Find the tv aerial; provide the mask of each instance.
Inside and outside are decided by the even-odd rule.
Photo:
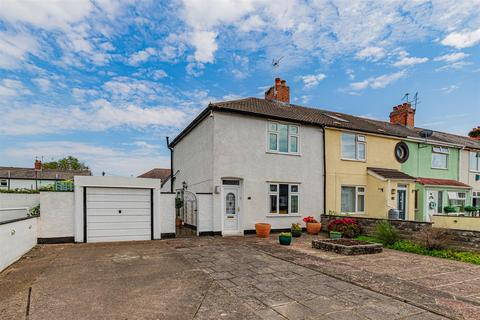
[[[283,56],[277,59],[273,58],[275,59],[272,59],[272,66],[273,68],[277,68],[277,70],[280,66],[280,64],[281,60],[285,57]]]
[[[414,110],[416,110],[418,104],[420,104],[420,102],[418,96],[418,92],[416,92],[414,96],[413,100],[410,100],[409,98],[410,94],[409,93],[405,93],[401,100],[412,105]]]

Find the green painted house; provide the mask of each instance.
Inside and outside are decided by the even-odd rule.
[[[419,221],[431,221],[432,215],[446,213],[454,208],[456,212],[463,212],[465,206],[471,204],[471,187],[465,183],[459,182],[460,147],[444,144],[435,144],[423,142],[405,141],[408,147],[409,157],[401,166],[401,170],[405,173],[417,178],[414,198],[415,204],[415,219]]]

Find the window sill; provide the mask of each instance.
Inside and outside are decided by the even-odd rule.
[[[448,166],[447,168],[441,168],[431,167],[431,169],[436,170],[448,170]]]
[[[353,159],[341,158],[342,161],[358,162],[366,163],[366,159],[364,160]]]
[[[280,152],[270,151],[266,151],[267,154],[276,154],[280,155],[295,156],[299,157],[302,155],[299,153],[294,153]]]
[[[269,218],[286,217],[301,217],[301,215],[299,214],[267,214],[266,217]]]

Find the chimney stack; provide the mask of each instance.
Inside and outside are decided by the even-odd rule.
[[[409,127],[414,127],[415,109],[411,108],[411,104],[407,102],[400,105],[394,107],[392,112],[390,114],[390,123],[394,124],[398,124]]]
[[[34,165],[35,172],[36,171],[41,171],[42,169],[42,162],[40,160],[36,159]]]
[[[274,86],[270,87],[265,93],[265,99],[268,100],[273,100],[282,102],[288,104],[290,103],[290,91],[289,86],[286,85],[286,81],[279,78],[275,78],[275,82]]]
[[[474,128],[468,133],[469,137],[476,140],[480,140],[480,126],[476,127],[478,128]]]

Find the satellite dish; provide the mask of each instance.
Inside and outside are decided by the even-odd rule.
[[[433,135],[433,131],[428,129],[423,129],[425,130],[420,131],[419,135],[423,138],[427,139],[428,138],[432,136]]]

